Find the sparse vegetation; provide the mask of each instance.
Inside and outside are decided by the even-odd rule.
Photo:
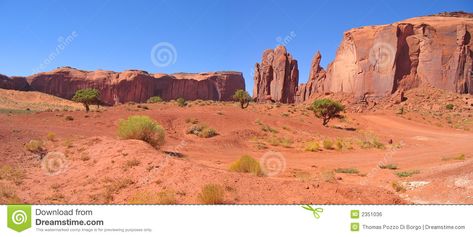
[[[394,170],[398,169],[398,166],[395,164],[381,164],[380,163],[379,168],[384,169],[389,169]]]
[[[244,90],[240,89],[234,92],[233,99],[239,102],[242,109],[244,109],[248,107],[250,102],[252,99],[250,95]]]
[[[134,158],[130,160],[128,160],[126,161],[123,167],[126,170],[130,168],[132,168],[136,166],[139,166],[141,162],[138,159]]]
[[[248,155],[244,155],[238,160],[232,163],[229,169],[230,171],[246,173],[251,173],[257,176],[263,176],[263,172],[260,165],[260,162]]]
[[[53,141],[53,143],[56,139],[56,134],[53,132],[48,132],[46,138],[48,139],[46,140]]]
[[[405,192],[406,190],[406,188],[400,183],[396,181],[393,181],[391,184],[392,188],[397,192]]]
[[[287,148],[288,148],[292,147],[293,141],[292,139],[285,137],[278,137],[274,136],[270,138],[269,137],[268,141],[270,145],[275,146],[281,146]]]
[[[334,101],[330,99],[320,99],[314,101],[309,109],[313,111],[315,116],[319,118],[322,118],[323,122],[322,121],[323,126],[327,126],[328,122],[332,119],[338,117],[340,117],[340,113],[344,111],[344,106],[338,102]]]
[[[448,110],[453,110],[454,109],[454,105],[452,104],[448,104],[444,107]]]
[[[336,171],[334,172],[338,173],[353,174],[358,174],[359,172],[359,170],[355,168],[338,168],[334,170]]]
[[[181,97],[176,100],[176,101],[179,107],[185,107],[187,105],[187,101],[183,98]]]
[[[162,98],[159,96],[154,96],[150,97],[147,101],[147,103],[158,103],[163,102]]]
[[[15,190],[15,188],[6,184],[2,183],[0,183],[0,203],[5,204],[20,204],[21,202],[20,198],[16,195]]]
[[[465,154],[461,153],[463,154],[456,155],[458,156],[447,157],[443,157],[442,160],[443,161],[448,161],[453,160],[464,161],[466,158]]]
[[[122,178],[120,179],[114,180],[110,180],[110,183],[105,186],[105,189],[103,193],[101,193],[97,199],[106,203],[113,201],[113,196],[114,194],[118,194],[122,189],[126,188],[134,183],[131,179],[126,178]]]
[[[187,131],[188,134],[193,134],[203,138],[209,138],[218,135],[217,131],[214,129],[201,124],[195,124],[190,127],[189,128]]]
[[[421,172],[418,170],[411,170],[407,171],[397,172],[396,175],[401,178],[410,177],[415,174],[419,174]]]
[[[65,117],[65,120],[68,121],[73,121],[74,119],[74,117],[70,115],[69,115]]]
[[[324,149],[331,150],[335,149],[334,148],[333,145],[333,141],[328,139],[326,139],[323,141],[323,145]]]
[[[23,170],[22,170],[18,168],[14,168],[9,165],[4,165],[0,167],[0,180],[6,180],[14,182],[17,185],[21,184],[26,176]]]
[[[368,133],[364,135],[364,136],[360,141],[360,147],[363,149],[373,149],[371,148],[380,149],[384,149],[385,147],[385,145],[379,141],[377,137],[372,134]]]
[[[77,90],[75,94],[72,99],[73,101],[78,102],[83,104],[86,110],[86,112],[89,112],[90,108],[88,107],[93,104],[99,105],[100,103],[100,93],[97,89],[87,88],[83,89]]]
[[[215,184],[208,184],[203,187],[201,192],[198,197],[200,201],[204,204],[219,204],[223,203],[224,197],[224,190],[222,186]]]
[[[26,150],[27,150],[32,153],[40,155],[44,155],[46,153],[46,149],[43,144],[43,141],[41,140],[37,140],[33,139],[26,143],[25,146]]]
[[[145,191],[143,192],[138,192],[132,196],[132,198],[127,202],[130,204],[160,204],[162,205],[175,204],[177,203],[174,192],[168,191],[164,191],[156,193],[156,192]]]
[[[136,116],[131,116],[126,120],[121,120],[119,123],[118,134],[120,138],[125,139],[135,139],[144,141],[157,148],[164,143],[165,135],[164,129],[154,120],[147,116],[143,116],[135,115]]]
[[[315,141],[309,141],[311,142],[307,142],[304,149],[306,151],[312,152],[316,152],[320,150],[320,147],[319,142]]]

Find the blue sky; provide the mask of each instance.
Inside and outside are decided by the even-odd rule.
[[[317,50],[321,51],[323,58],[322,63],[324,67],[333,60],[337,48],[345,30],[366,25],[386,24],[412,17],[447,11],[461,10],[473,13],[473,2],[469,0],[458,1],[452,0],[399,0],[395,1],[381,0],[352,1],[340,0],[313,1],[243,0],[236,1],[212,0],[199,1],[167,0],[146,1],[142,0],[130,1],[95,1],[91,0],[71,1],[48,0],[38,1],[13,1],[0,0],[0,73],[11,76],[16,75],[29,75],[37,71],[48,71],[60,66],[70,66],[87,70],[104,69],[118,71],[129,69],[141,69],[151,72],[173,73],[178,72],[195,72],[231,70],[244,72],[247,90],[251,92],[253,87],[252,75],[254,64],[260,60],[263,50],[274,47],[285,39],[288,50],[299,62],[300,82],[307,81],[309,67],[312,56]],[[154,46],[163,42],[170,43],[175,50],[172,54],[171,60],[157,61],[166,64],[159,67],[151,59],[151,53]],[[156,52],[166,53],[158,48]]]

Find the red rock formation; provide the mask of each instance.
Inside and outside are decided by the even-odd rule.
[[[285,103],[293,103],[295,100],[295,95],[298,83],[299,70],[298,70],[297,61],[289,54],[284,46],[277,46],[274,50],[270,49],[264,51],[262,58],[262,62],[255,65],[254,86],[254,90],[253,95],[257,101],[264,101],[268,100]]]
[[[295,100],[297,103],[306,101],[315,93],[324,91],[323,85],[326,74],[325,70],[320,66],[321,58],[322,57],[319,51],[314,55],[312,60],[308,82],[305,84],[301,84],[298,86]]]
[[[4,89],[8,89],[15,90],[25,91],[29,89],[29,86],[26,80],[26,78],[22,77],[11,77],[11,78],[4,75],[0,74],[0,88]]]
[[[159,74],[151,75],[144,71],[130,70],[118,73],[116,72],[99,70],[97,71],[87,71],[79,70],[68,67],[64,67],[48,72],[40,73],[27,77],[29,84],[31,90],[38,91],[68,99],[72,98],[76,90],[84,88],[97,88],[101,93],[101,100],[106,104],[110,105],[132,101],[137,102],[144,102],[151,96],[160,96],[165,100],[176,99],[180,97],[190,100],[196,99],[226,101],[231,100],[234,92],[239,89],[245,89],[245,84],[242,74],[238,72],[218,72],[194,74],[171,74],[173,75]]]
[[[473,94],[473,80],[471,72],[473,68],[473,42],[471,38],[473,31],[473,19],[471,14],[444,14],[431,16],[414,18],[388,25],[364,27],[353,29],[345,33],[344,38],[337,52],[335,60],[328,67],[326,79],[323,84],[323,91],[328,92],[345,92],[352,93],[361,98],[368,96],[387,96],[399,90],[404,90],[423,85],[432,86],[437,88],[459,93],[468,93]]]

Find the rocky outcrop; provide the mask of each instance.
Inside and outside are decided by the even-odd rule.
[[[270,49],[264,51],[261,63],[256,63],[254,77],[254,87],[253,96],[256,101],[268,101],[266,100],[285,103],[291,103],[295,102],[295,98],[298,82],[299,73],[298,68],[297,61],[289,54],[284,46],[277,46],[274,50]]]
[[[326,72],[320,65],[321,59],[322,57],[319,51],[313,57],[310,69],[310,73],[308,81],[306,84],[301,84],[298,86],[295,101],[299,103],[299,102],[303,102],[307,100],[314,94],[318,92],[320,93],[324,91],[323,83],[326,76]]]
[[[169,75],[165,74],[150,74],[144,71],[132,70],[121,72],[105,71],[101,70],[95,71],[85,71],[67,67],[63,67],[49,72],[40,73],[27,77],[30,90],[42,92],[71,100],[76,90],[84,88],[97,88],[101,93],[101,99],[104,104],[111,105],[133,101],[134,102],[144,102],[152,96],[159,96],[165,100],[171,100],[181,97],[187,100],[193,100],[197,99],[223,101],[232,100],[232,96],[235,91],[239,89],[245,89],[245,83],[242,74],[238,72],[217,72],[193,74],[182,73]]]
[[[0,74],[0,88],[5,89],[16,90],[25,91],[29,89],[29,85],[25,77],[10,77]]]
[[[391,95],[397,91],[425,85],[458,93],[468,93],[473,94],[473,78],[472,74],[473,66],[473,42],[471,38],[473,31],[473,19],[471,14],[464,13],[460,14],[444,14],[409,19],[404,21],[388,25],[364,27],[350,30],[345,33],[343,40],[338,50],[334,61],[329,65],[326,76],[321,86],[325,92],[344,92],[351,93],[360,98],[368,96],[379,97]]]

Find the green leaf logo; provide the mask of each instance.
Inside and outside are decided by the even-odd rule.
[[[320,217],[320,213],[323,212],[323,208],[313,208],[312,206],[308,205],[304,205],[301,207],[309,211],[312,211],[313,216],[317,219],[321,218]]]
[[[24,231],[25,230],[31,228],[31,205],[8,205],[7,208],[7,227],[18,232]]]

